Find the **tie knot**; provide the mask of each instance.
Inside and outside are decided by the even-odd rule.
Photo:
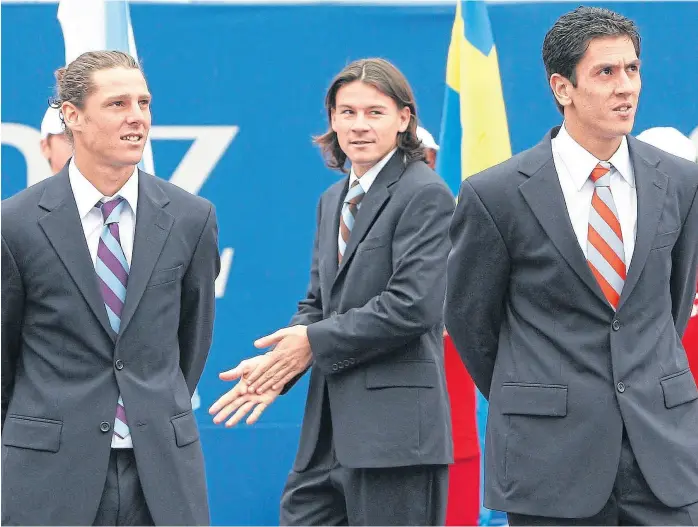
[[[119,196],[106,202],[98,202],[96,207],[101,209],[103,219],[105,224],[118,223],[120,215],[123,209],[122,205],[125,201],[123,197]]]
[[[610,187],[610,168],[599,163],[592,171],[590,178],[594,183],[596,187]]]
[[[345,203],[349,203],[354,205],[358,205],[362,199],[364,195],[364,191],[360,184],[357,178],[352,184],[345,198]]]

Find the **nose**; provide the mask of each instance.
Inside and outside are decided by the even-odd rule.
[[[140,107],[141,106],[137,104],[131,106],[131,110],[127,116],[127,124],[137,124],[145,121],[145,114],[144,110]]]
[[[363,112],[357,112],[356,117],[353,121],[351,129],[354,131],[364,131],[369,129],[368,123]]]
[[[627,94],[628,93],[632,93],[635,89],[634,85],[631,79],[628,75],[626,71],[622,71],[619,75],[616,90],[619,93]]]

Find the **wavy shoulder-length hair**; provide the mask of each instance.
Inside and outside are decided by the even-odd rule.
[[[406,132],[398,132],[397,146],[406,158],[407,162],[418,160],[425,160],[424,148],[416,133],[417,123],[416,105],[413,93],[405,77],[396,67],[386,60],[378,58],[368,58],[355,61],[346,66],[333,80],[327,92],[325,100],[325,105],[328,117],[328,131],[313,138],[314,142],[320,147],[328,167],[346,173],[346,165],[347,156],[340,147],[336,133],[332,129],[332,114],[336,107],[336,96],[340,88],[352,82],[359,81],[371,85],[392,99],[400,110],[405,107],[410,108],[410,119]]]

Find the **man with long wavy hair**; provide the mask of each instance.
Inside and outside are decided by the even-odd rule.
[[[286,525],[444,525],[449,464],[453,459],[450,418],[444,372],[442,310],[445,291],[445,262],[449,249],[447,232],[455,201],[442,179],[426,165],[422,143],[416,136],[417,118],[413,94],[404,76],[384,59],[364,59],[349,64],[333,81],[325,98],[330,130],[316,139],[330,167],[349,175],[330,187],[320,198],[309,288],[289,326],[255,342],[258,348],[274,347],[272,351],[242,362],[237,368],[221,374],[221,379],[241,381],[210,408],[218,424],[234,413],[226,424],[230,426],[252,411],[247,423],[254,422],[279,393],[287,391],[308,369],[311,373],[299,449],[282,497],[280,523]]]

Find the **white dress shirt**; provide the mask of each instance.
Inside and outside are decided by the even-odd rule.
[[[90,183],[80,172],[72,158],[69,165],[69,180],[76,203],[93,266],[96,264],[98,245],[104,225],[102,211],[94,206],[100,201],[107,201],[114,196],[105,196]],[[120,196],[126,201],[119,220],[119,232],[121,244],[127,261],[130,267],[132,257],[136,218],[136,211],[138,200],[138,169],[136,168],[133,174],[115,196]],[[130,435],[122,439],[113,434],[111,448],[132,448],[132,440]],[[114,419],[116,416],[116,401],[114,401]]]
[[[557,136],[552,139],[553,159],[565,200],[568,213],[579,244],[586,258],[589,217],[595,185],[590,178],[593,169],[600,161],[575,141],[569,134],[563,124]],[[637,216],[637,198],[634,173],[629,154],[627,139],[624,137],[619,148],[604,165],[611,167],[610,188],[619,218],[623,240],[626,270],[630,265],[635,245]]]
[[[353,165],[350,172],[349,187],[358,179],[359,183],[365,194],[367,193],[378,175],[394,154],[397,149],[394,149],[367,171],[363,176],[359,177],[355,174]],[[341,228],[338,231],[338,246],[341,247],[343,241],[341,237]]]

